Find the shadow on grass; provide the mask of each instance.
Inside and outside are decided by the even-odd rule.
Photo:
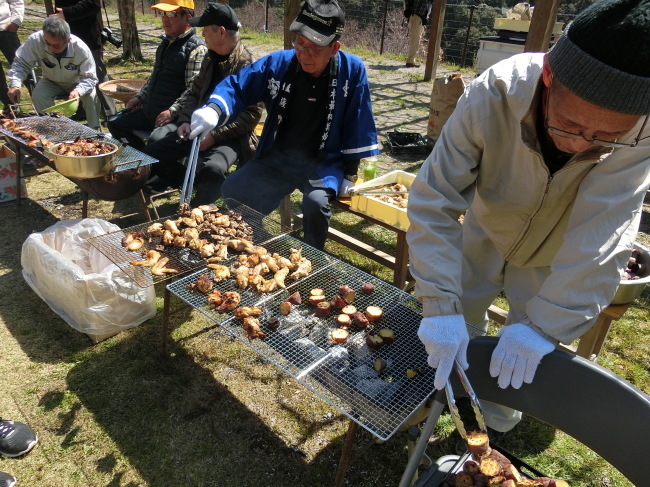
[[[89,346],[91,342],[86,336],[72,329],[49,308],[31,289],[22,276],[21,251],[23,243],[31,233],[41,231],[57,222],[56,218],[37,203],[25,198],[19,207],[16,202],[2,203],[0,214],[0,224],[6,237],[0,247],[0,269],[5,270],[0,277],[0,293],[4,296],[9,296],[13,298],[0,300],[0,318],[26,355],[34,362],[55,363],[65,359],[69,354],[79,351]]]
[[[263,485],[283,486],[331,484],[340,452],[339,440],[330,443],[309,463],[300,442],[329,428],[338,415],[323,421],[317,420],[303,406],[297,407],[275,400],[285,394],[286,377],[274,368],[224,336],[209,337],[204,335],[200,343],[171,344],[170,357],[163,361],[155,358],[158,330],[157,326],[144,326],[131,331],[130,337],[80,361],[67,375],[67,386],[90,413],[148,485],[220,486]],[[96,471],[113,476],[110,485],[119,485],[124,473],[109,453],[96,462]],[[64,436],[64,442],[73,442],[77,425],[69,420],[77,405],[65,406],[70,412],[61,416],[60,435]],[[273,429],[255,413],[258,407],[265,408],[269,399],[277,404],[277,412],[271,415],[271,424],[280,423]],[[242,387],[228,379],[242,378],[251,395],[244,400],[229,389]],[[369,467],[382,461],[357,458],[359,471],[351,474],[356,478]],[[51,394],[40,401],[51,407],[61,395]],[[291,439],[288,429],[299,427],[298,440]],[[395,479],[392,475],[391,483],[373,482],[365,485],[395,485]],[[217,381],[214,375],[225,374],[226,381]],[[285,420],[294,426],[284,425]]]

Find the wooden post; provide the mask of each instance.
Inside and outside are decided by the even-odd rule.
[[[354,444],[355,438],[359,425],[354,420],[350,419],[344,443],[336,473],[333,487],[343,487],[345,484],[345,476],[349,464],[350,458]]]
[[[557,16],[558,9],[560,4],[560,0],[538,0],[536,3],[528,34],[524,48],[524,52],[544,52],[548,51],[550,41]]]
[[[446,5],[446,0],[437,0],[439,1],[434,1],[427,56],[425,71],[424,81],[428,81],[435,77],[440,50],[443,27]]]
[[[297,16],[300,10],[300,0],[284,0],[284,49],[292,49],[292,37],[293,33],[289,30],[290,26],[293,21]]]

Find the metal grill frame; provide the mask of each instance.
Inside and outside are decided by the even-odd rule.
[[[17,118],[16,123],[37,134],[43,139],[56,143],[73,140],[78,137],[88,138],[93,137],[115,144],[123,148],[115,155],[115,173],[157,163],[158,160],[143,153],[130,146],[125,146],[119,141],[72,120],[66,117],[44,116]],[[15,135],[11,131],[0,126],[0,133],[17,143],[28,145],[27,141]]]
[[[416,334],[422,317],[422,304],[411,295],[377,278],[288,236],[284,236],[265,245],[273,253],[277,246],[301,245],[304,256],[312,260],[313,269],[310,275],[279,290],[265,295],[246,291],[242,293],[241,306],[259,306],[264,310],[260,320],[267,339],[249,340],[239,321],[229,313],[218,314],[207,307],[207,296],[188,292],[185,287],[206,272],[200,271],[168,284],[167,289],[219,325],[228,333],[261,355],[374,435],[384,440],[389,439],[404,423],[410,415],[424,403],[434,390],[434,373],[427,363],[427,355]],[[351,331],[349,340],[341,346],[331,340],[331,332],[336,326],[336,311],[326,318],[315,318],[313,308],[306,301],[312,288],[322,288],[329,300],[337,293],[340,285],[348,285],[358,292],[353,304],[360,312],[370,305],[380,306],[384,313],[376,328],[388,327],[394,331],[396,337],[393,343],[372,351],[365,343],[365,331]],[[286,316],[279,315],[279,304],[295,291],[300,291],[303,303]],[[380,357],[387,361],[388,366],[383,372],[376,372],[373,367],[375,357]],[[265,325],[271,316],[279,317],[281,326],[273,332]],[[358,291],[366,281],[374,284],[374,292],[367,296]],[[232,284],[223,281],[214,285],[220,291],[233,290]],[[422,370],[422,374],[410,379],[405,375],[408,368]],[[483,335],[480,330],[472,328],[469,336]],[[339,356],[342,346],[346,351]]]
[[[154,248],[146,242],[139,251],[129,251],[122,246],[122,239],[129,233],[135,232],[144,233],[148,227],[155,223],[162,223],[170,219],[177,219],[179,215],[173,215],[105,234],[89,238],[89,243],[134,280],[138,286],[145,287],[186,274],[200,268],[205,268],[207,263],[206,259],[200,256],[199,252],[188,248],[177,248],[169,245],[161,253],[163,257],[169,257],[169,262],[167,267],[178,270],[177,274],[168,274],[164,276],[155,276],[151,274],[151,268],[135,266],[129,263],[135,260],[142,260],[141,251]],[[272,239],[286,233],[287,229],[270,216],[265,216],[246,206],[233,200],[226,200],[221,211],[225,212],[229,210],[239,212],[244,220],[250,225],[253,231],[253,242],[257,245],[262,245]],[[226,264],[235,256],[240,253],[230,250],[229,254],[232,258],[221,264]]]

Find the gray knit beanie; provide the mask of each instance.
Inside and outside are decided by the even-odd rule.
[[[650,115],[650,0],[598,0],[575,18],[549,53],[548,61],[555,78],[577,96],[595,105],[618,112],[635,115]]]

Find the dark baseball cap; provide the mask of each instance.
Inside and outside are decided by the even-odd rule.
[[[241,26],[233,9],[229,6],[225,4],[210,2],[207,5],[201,16],[191,18],[189,21],[190,25],[194,27],[201,27],[211,25],[221,26],[228,30],[237,31]]]
[[[335,0],[306,0],[303,4],[300,12],[289,28],[291,31],[303,36],[316,44],[320,46],[326,46],[342,35],[345,22],[344,13],[343,11]]]

